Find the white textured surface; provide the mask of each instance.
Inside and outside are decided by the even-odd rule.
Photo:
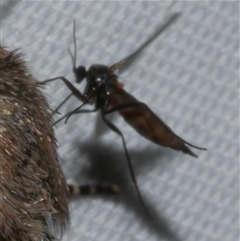
[[[131,52],[168,16],[169,12],[182,11],[181,18],[158,38],[144,53],[137,63],[120,77],[126,90],[149,105],[179,135],[192,143],[209,148],[207,152],[195,150],[200,158],[194,159],[181,153],[159,147],[142,138],[118,117],[112,119],[124,133],[140,189],[146,203],[157,222],[153,225],[144,213],[131,183],[121,141],[115,134],[105,130],[95,132],[102,124],[95,125],[98,119],[95,114],[84,114],[72,117],[66,125],[60,123],[56,130],[63,167],[69,182],[80,183],[116,183],[124,189],[124,195],[120,197],[85,197],[71,202],[72,224],[71,229],[63,240],[75,241],[157,241],[235,241],[239,239],[239,179],[239,74],[239,4],[235,2],[185,2],[177,3],[169,10],[170,3],[150,2],[64,2],[57,1],[27,2],[17,2],[3,1],[1,21],[1,42],[13,49],[21,47],[36,77],[41,80],[63,75],[74,83],[70,58],[67,52],[69,46],[73,47],[72,33],[73,21],[77,21],[78,64],[89,66],[94,63],[110,64],[121,59]],[[59,82],[48,86],[47,91],[51,105],[56,106],[69,92],[63,83]],[[72,98],[62,109],[62,114],[81,104],[76,99]]]

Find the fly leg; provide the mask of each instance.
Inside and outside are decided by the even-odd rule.
[[[50,82],[58,80],[62,80],[72,93],[72,94],[82,102],[83,102],[87,99],[86,98],[72,83],[64,77],[62,76],[61,76],[54,78],[50,79],[40,82],[41,85],[43,85]]]
[[[134,174],[132,165],[130,161],[130,159],[127,148],[125,140],[123,134],[121,132],[113,123],[106,119],[105,115],[105,111],[103,109],[101,113],[102,114],[102,118],[105,123],[110,129],[116,133],[121,137],[124,148],[125,153],[127,160],[128,165],[130,170],[131,177],[134,185],[135,185],[136,190],[141,203],[145,211],[151,220],[153,221],[153,219],[147,210],[146,206],[145,205],[139,190],[136,179]]]

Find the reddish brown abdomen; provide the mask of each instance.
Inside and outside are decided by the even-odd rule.
[[[197,156],[186,146],[186,143],[180,138],[157,116],[144,104],[140,102],[132,96],[122,89],[117,89],[110,95],[109,102],[109,109],[117,106],[122,104],[131,103],[139,103],[139,105],[119,110],[119,114],[124,118],[126,122],[134,128],[139,134],[153,142],[159,145],[171,148],[188,154],[193,156]]]

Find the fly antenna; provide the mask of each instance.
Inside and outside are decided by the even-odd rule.
[[[76,55],[77,51],[76,36],[76,20],[74,20],[73,30],[73,34],[74,48],[74,55],[71,53],[70,48],[69,46],[68,51],[71,57],[72,61],[73,68],[75,71],[76,67]]]

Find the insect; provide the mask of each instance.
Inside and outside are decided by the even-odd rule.
[[[146,212],[147,212],[139,191],[130,160],[125,140],[123,135],[119,129],[105,117],[110,113],[117,112],[122,116],[127,123],[141,135],[151,141],[159,145],[173,149],[195,157],[198,157],[188,146],[202,150],[206,150],[206,148],[197,147],[186,141],[174,133],[170,127],[166,124],[144,103],[139,101],[123,89],[123,84],[119,82],[117,73],[125,71],[139,56],[143,49],[147,46],[161,33],[179,17],[179,13],[174,13],[166,23],[159,27],[156,32],[135,51],[130,55],[122,60],[110,66],[108,66],[97,64],[90,66],[88,70],[83,66],[76,67],[76,52],[75,21],[74,24],[74,55],[68,50],[73,62],[73,69],[77,83],[81,83],[85,78],[86,82],[86,86],[84,92],[82,93],[72,84],[67,79],[62,76],[47,80],[42,83],[52,82],[50,81],[60,80],[64,82],[72,93],[61,103],[57,109],[73,95],[83,103],[77,108],[75,110],[71,111],[58,120],[55,124],[65,118],[66,118],[65,123],[73,114],[86,113],[100,111],[102,119],[109,128],[120,136],[122,140],[131,175],[140,199]],[[94,105],[94,108],[89,110],[82,110],[81,108],[87,104]]]
[[[68,198],[73,196],[87,194],[116,194],[120,193],[120,189],[114,185],[97,185],[99,186],[87,185],[78,186],[72,185],[67,185],[66,181],[59,163],[59,158],[56,151],[56,142],[52,126],[51,110],[40,88],[39,82],[31,75],[22,56],[17,50],[13,51],[9,51],[4,47],[0,46],[0,129],[0,175],[1,179],[0,186],[0,240],[5,241],[51,241],[62,235],[69,222]],[[50,226],[53,226],[55,230],[51,230]]]
[[[68,191],[66,181],[59,164],[54,133],[51,125],[52,121],[50,117],[50,109],[46,100],[41,91],[37,81],[30,73],[22,56],[17,50],[13,51],[9,51],[5,48],[0,46],[0,114],[0,136],[1,140],[0,145],[0,168],[1,172],[0,193],[0,240],[7,241],[43,240],[48,241],[53,240],[57,234],[61,235],[67,225],[69,219],[68,200]],[[56,228],[55,231],[48,228],[50,223]]]

